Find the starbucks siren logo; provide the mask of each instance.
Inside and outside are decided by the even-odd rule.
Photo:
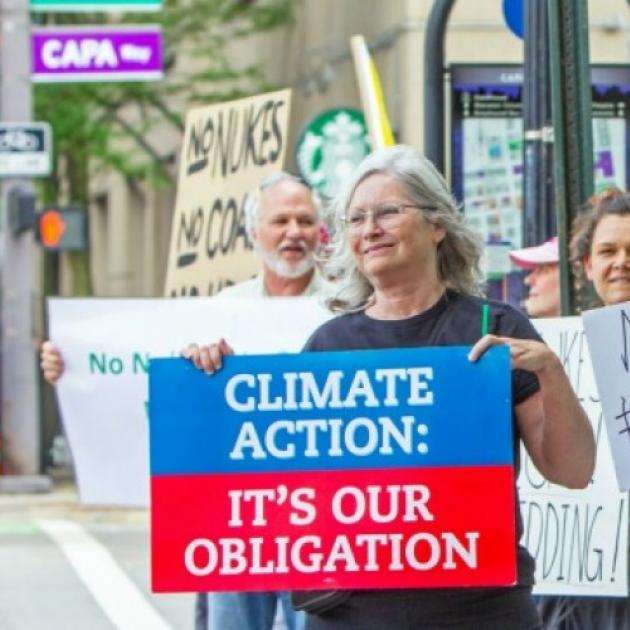
[[[345,180],[359,163],[370,151],[369,138],[363,114],[357,110],[349,108],[338,108],[325,111],[312,120],[301,133],[297,145],[297,164],[303,178],[324,197],[334,197]]]

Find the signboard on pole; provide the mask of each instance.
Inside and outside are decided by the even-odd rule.
[[[131,11],[135,12],[144,11],[155,11],[160,10],[162,4],[162,0],[30,0],[30,11],[60,12],[79,12],[112,11]]]
[[[213,295],[225,286],[250,278],[257,272],[259,265],[246,232],[244,220],[244,204],[248,194],[257,188],[263,178],[282,169],[286,150],[290,97],[289,89],[219,104],[193,109],[187,115],[181,156],[176,203],[173,218],[165,287],[165,296],[182,296]]]
[[[89,82],[112,81],[144,81],[160,79],[162,75],[162,37],[161,28],[155,25],[113,27],[97,26],[52,27],[32,29],[32,77],[35,82]]]
[[[233,591],[303,589],[396,588],[511,585],[516,581],[516,535],[509,355],[507,347],[493,348],[475,365],[466,358],[470,348],[448,347],[225,357],[223,369],[210,377],[182,358],[152,360],[149,371],[150,442],[152,482],[152,582],[154,591]],[[458,382],[458,395],[452,396],[452,382]]]
[[[50,124],[41,122],[0,123],[0,177],[44,177],[50,175],[52,169],[51,154],[51,140],[52,134]]]

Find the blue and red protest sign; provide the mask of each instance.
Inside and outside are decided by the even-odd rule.
[[[49,27],[33,29],[31,42],[32,54],[32,79],[37,82],[129,81],[138,81],[155,80],[162,77],[162,38],[160,26],[145,25],[143,26],[120,26],[116,27],[96,26]]]
[[[516,535],[509,355],[505,347],[491,349],[474,365],[468,361],[463,347],[227,357],[221,371],[209,377],[181,358],[150,361],[150,417],[152,520],[152,579],[154,591],[220,591],[353,588],[399,588],[509,585],[516,580]]]

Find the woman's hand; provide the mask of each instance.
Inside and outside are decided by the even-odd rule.
[[[56,346],[51,341],[47,340],[42,345],[40,353],[40,365],[45,379],[49,384],[54,385],[62,375],[65,369],[65,365],[62,358],[61,354]]]
[[[514,407],[520,435],[533,462],[548,481],[570,488],[583,488],[587,486],[593,473],[595,461],[595,442],[591,425],[573,390],[559,359],[546,345],[538,341],[486,335],[475,344],[469,354],[469,360],[476,361],[491,346],[506,345],[510,348],[511,368],[526,370],[535,373],[541,389]]]
[[[234,352],[230,345],[223,338],[216,343],[200,346],[194,343],[189,344],[186,348],[181,351],[181,356],[192,361],[196,368],[205,371],[208,375],[212,374],[217,370],[221,369],[223,357],[227,355],[232,355]]]
[[[468,356],[471,362],[477,361],[491,346],[506,345],[510,348],[511,365],[512,369],[522,369],[539,374],[551,366],[559,367],[560,363],[557,357],[544,343],[534,340],[520,339],[490,335],[484,335],[473,347]]]

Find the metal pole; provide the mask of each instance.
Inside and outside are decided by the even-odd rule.
[[[24,190],[33,192],[30,180],[5,179],[0,182],[1,293],[0,298],[1,322],[1,387],[2,405],[0,409],[2,466],[4,472],[32,476],[40,471],[40,448],[38,394],[36,384],[36,373],[34,325],[34,251],[32,231],[28,230],[16,236],[10,229],[7,215],[8,191],[18,184]],[[32,112],[31,94],[30,27],[28,0],[2,0],[0,19],[0,117],[3,122],[26,122],[31,120]]]
[[[563,315],[574,314],[576,303],[573,279],[567,255],[571,223],[582,205],[593,192],[593,162],[591,110],[591,84],[588,41],[588,16],[586,0],[556,0],[548,2],[550,60],[553,112],[555,201],[560,254],[561,301]]]
[[[523,245],[530,246],[537,245],[555,234],[555,216],[553,204],[553,187],[552,174],[553,136],[551,122],[551,105],[549,71],[549,52],[547,36],[547,17],[546,0],[529,0],[525,6],[525,52],[523,96],[524,148],[524,199],[523,222]]]
[[[444,105],[444,43],[446,27],[449,15],[455,0],[435,0],[428,19],[425,34],[424,59],[424,79],[425,83],[424,102],[424,150],[426,157],[430,159],[441,173],[445,173],[444,144],[445,140]]]
[[[524,35],[523,110],[524,145],[523,160],[523,178],[524,196],[522,242],[524,246],[537,245],[540,241],[539,202],[540,198],[539,191],[540,184],[539,169],[542,139],[541,111],[540,104],[541,96],[540,73],[541,57],[539,50],[541,1],[537,0],[530,0],[525,6]]]

